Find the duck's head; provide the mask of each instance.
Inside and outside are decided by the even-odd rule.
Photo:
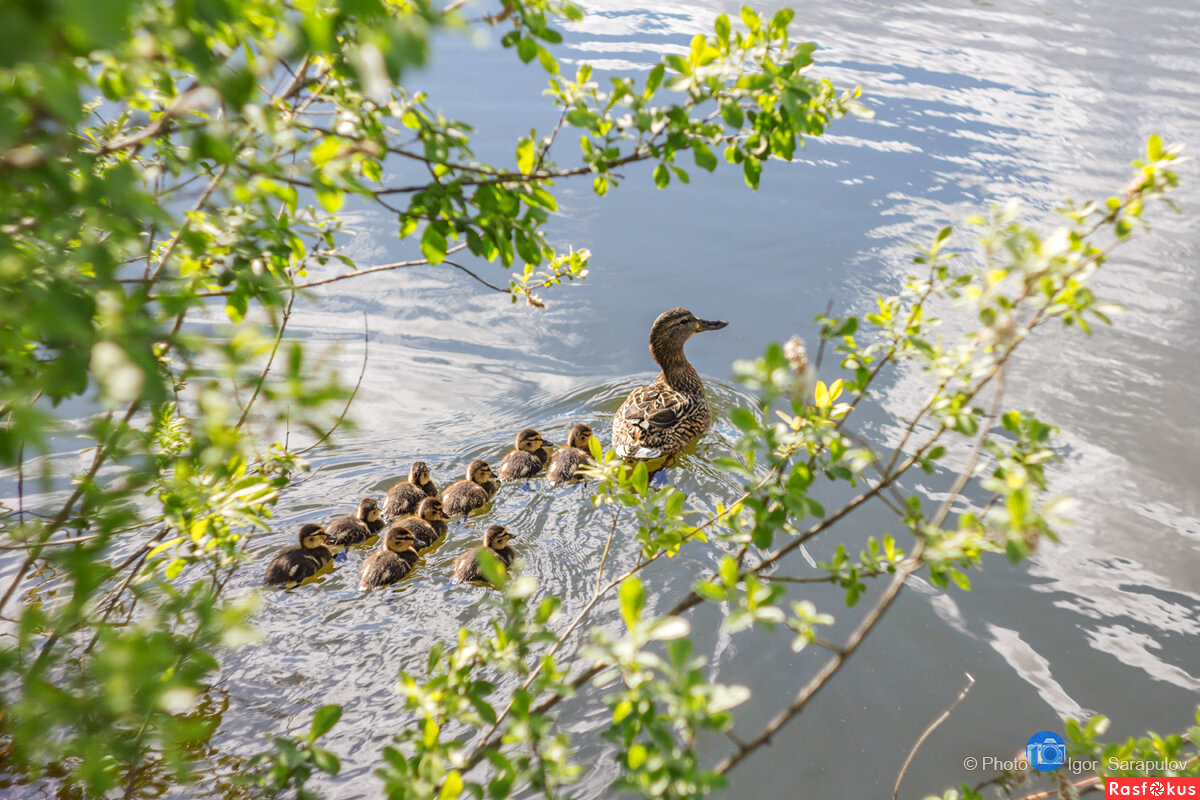
[[[373,498],[368,497],[361,500],[357,512],[357,518],[363,522],[372,523],[377,522],[380,517],[380,513],[377,501]]]
[[[320,524],[310,524],[302,525],[299,532],[299,543],[305,549],[314,549],[324,546],[328,536],[324,528]]]
[[[673,350],[681,350],[685,342],[695,333],[722,329],[727,326],[728,322],[719,320],[712,321],[699,319],[688,309],[680,307],[665,312],[658,317],[652,327],[650,337],[650,346],[653,354]]]
[[[587,451],[589,439],[594,435],[592,430],[587,424],[577,424],[571,428],[568,438],[568,446]]]
[[[449,517],[444,510],[441,501],[435,498],[427,497],[421,501],[418,507],[417,514],[421,519],[431,522],[438,521],[448,521]]]
[[[400,525],[394,523],[392,527],[389,529],[385,538],[385,546],[388,550],[398,553],[413,549],[416,541],[413,533]]]
[[[513,534],[509,533],[507,529],[501,525],[492,525],[486,531],[484,537],[484,543],[486,547],[495,550],[503,549],[511,539],[516,538]]]
[[[540,433],[534,429],[525,429],[516,435],[515,445],[516,449],[534,453],[543,447],[544,441]]]
[[[418,461],[412,464],[409,475],[409,480],[412,484],[420,486],[428,484],[430,480],[430,470],[426,462]]]
[[[486,461],[480,460],[474,460],[468,467],[466,474],[468,480],[478,484],[484,484],[493,480],[494,474],[490,466]]]

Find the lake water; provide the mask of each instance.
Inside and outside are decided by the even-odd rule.
[[[519,428],[533,426],[558,443],[574,421],[590,421],[606,443],[612,415],[627,391],[653,374],[646,343],[649,324],[663,310],[680,304],[730,327],[689,343],[690,359],[707,378],[716,419],[713,430],[670,476],[700,508],[735,497],[738,487],[707,464],[734,436],[726,412],[746,400],[729,382],[731,364],[797,332],[815,343],[813,319],[831,300],[836,312],[862,312],[899,286],[915,242],[997,200],[1021,197],[1031,218],[1053,223],[1048,212],[1061,196],[1102,197],[1118,190],[1149,132],[1200,148],[1200,8],[1191,0],[970,3],[796,3],[796,35],[819,43],[816,71],[843,86],[861,84],[875,121],[842,120],[791,164],[771,164],[754,194],[735,170],[691,171],[692,185],[655,190],[647,168],[629,167],[619,190],[597,199],[586,182],[561,182],[552,240],[593,250],[591,275],[580,284],[545,292],[546,311],[514,305],[450,268],[401,271],[328,286],[295,313],[289,330],[320,345],[333,343],[348,380],[359,373],[363,311],[371,329],[368,374],[353,413],[360,426],[320,453],[281,503],[278,532],[254,543],[261,558],[292,542],[296,524],[351,512],[360,496],[380,493],[420,457],[447,484],[476,456],[498,460]],[[1200,227],[1195,224],[1200,178],[1192,164],[1181,168],[1183,216],[1156,209],[1154,231],[1110,260],[1098,281],[1101,292],[1130,311],[1093,337],[1057,332],[1033,344],[1008,384],[1013,405],[1036,408],[1062,428],[1067,460],[1053,469],[1053,488],[1079,498],[1075,526],[1020,567],[992,557],[969,593],[936,591],[918,578],[843,671],[775,741],[733,772],[728,797],[884,797],[915,738],[974,675],[973,692],[926,744],[909,771],[902,796],[914,797],[990,774],[962,770],[964,757],[1010,757],[1038,730],[1060,730],[1064,717],[1106,712],[1116,736],[1187,728],[1200,691],[1200,423],[1195,408],[1200,389]],[[346,713],[326,743],[343,759],[343,775],[318,785],[331,798],[377,797],[379,751],[406,721],[392,688],[399,669],[419,672],[429,645],[467,625],[486,625],[485,589],[448,586],[452,558],[497,520],[516,532],[526,571],[576,610],[588,600],[610,521],[580,487],[548,488],[539,480],[530,492],[506,486],[488,515],[453,527],[448,541],[396,590],[363,594],[356,589],[359,552],[321,583],[267,594],[255,620],[265,639],[224,657],[219,702],[227,704],[214,747],[245,755],[263,749],[264,735],[299,731],[321,703],[343,703]],[[429,70],[414,78],[446,112],[476,124],[480,159],[510,159],[518,135],[551,128],[558,114],[540,95],[546,76],[498,48],[445,37]],[[600,70],[642,71],[663,52],[679,50],[733,3],[593,4],[557,54],[566,68],[588,60]],[[749,685],[755,694],[738,712],[737,731],[752,735],[826,658],[824,652],[791,653],[787,635],[722,634],[715,608],[692,617],[696,647],[713,655],[712,680]],[[607,711],[587,694],[561,708],[589,773],[572,797],[603,797],[616,768],[599,736]],[[693,545],[645,575],[652,608],[667,609],[721,556],[717,545]],[[414,243],[399,241],[387,216],[361,207],[347,214],[351,255],[364,266],[412,257]],[[880,444],[896,440],[898,420],[920,403],[904,378],[892,379],[859,431]],[[816,559],[895,529],[889,515],[867,508],[809,548]],[[791,592],[838,616],[839,639],[861,615],[826,586]],[[635,541],[618,536],[609,569],[635,562]],[[262,573],[251,567],[234,579],[234,593],[254,591]],[[595,620],[620,632],[614,605],[599,608]],[[556,158],[568,163],[575,137],[565,136]],[[500,268],[483,264],[480,274],[503,284]],[[704,750],[716,760],[725,746],[715,739]]]

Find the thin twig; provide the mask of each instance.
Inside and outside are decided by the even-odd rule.
[[[818,348],[817,356],[815,364],[815,370],[819,373],[822,364],[825,348],[827,341],[826,337],[821,336]],[[833,298],[830,298],[827,304],[824,315],[827,319],[831,313],[834,303]]]
[[[235,430],[240,429],[246,421],[254,404],[259,397],[278,351],[288,323],[296,295],[293,290],[289,295],[288,304],[284,307],[280,323],[267,362],[256,383],[254,391],[235,426]]]
[[[963,700],[972,688],[975,680],[969,673],[965,673],[968,681],[952,704],[941,713],[925,730],[913,745],[897,776],[893,792],[893,800],[898,800],[899,792],[905,775],[911,763],[919,750],[936,729],[944,723]]]
[[[362,364],[357,382],[342,412],[332,426],[316,441],[304,448],[297,451],[294,455],[300,455],[311,450],[327,440],[342,423],[345,419],[356,396],[363,382],[368,361],[369,341],[369,334],[367,316],[363,311],[364,323],[364,350]]]
[[[200,88],[194,86],[177,97],[170,107],[163,111],[158,118],[145,127],[131,133],[118,139],[103,145],[95,152],[99,155],[106,155],[136,146],[164,132],[170,123],[176,118],[191,109],[191,101],[199,94]]]
[[[599,594],[604,569],[613,539],[618,518],[618,512],[615,507],[613,510],[613,519],[607,539],[602,557],[597,573],[595,592]]]
[[[456,268],[465,273],[480,283],[495,291],[502,293],[511,293],[510,288],[503,288],[495,285],[482,278],[471,270],[457,262],[446,259],[442,262]]]
[[[380,272],[411,267],[426,266],[430,264],[429,259],[417,259],[413,260],[397,262],[355,271],[347,274],[324,279],[278,287],[283,291],[291,291],[308,289],[345,280],[353,279]],[[204,298],[217,297],[226,297],[233,294],[238,290],[221,290],[196,293],[196,297]],[[467,247],[467,243],[461,243],[446,250],[447,255],[458,252]],[[148,300],[157,300],[157,297],[152,297]],[[508,291],[501,288],[499,291]]]

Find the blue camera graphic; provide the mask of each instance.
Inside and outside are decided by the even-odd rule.
[[[1033,735],[1028,741],[1026,747],[1026,757],[1031,767],[1038,771],[1047,772],[1054,771],[1065,763],[1067,756],[1065,744],[1062,738],[1052,731],[1043,731]]]

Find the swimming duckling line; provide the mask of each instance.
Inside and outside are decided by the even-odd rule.
[[[533,479],[546,466],[548,482],[561,483],[577,478],[581,469],[592,462],[589,446],[592,428],[582,423],[572,426],[565,445],[548,457],[545,439],[533,428],[522,429],[515,437],[514,448],[501,459],[498,477],[486,460],[477,459],[468,466],[465,476],[440,494],[426,461],[413,462],[406,480],[390,486],[381,505],[371,496],[361,499],[356,514],[338,518],[325,527],[308,523],[300,528],[299,544],[276,555],[267,569],[266,583],[277,584],[303,581],[334,560],[328,544],[351,545],[364,542],[384,528],[385,520],[393,520],[380,548],[368,556],[360,569],[363,589],[389,584],[407,576],[420,556],[418,551],[432,546],[446,537],[450,517],[464,517],[489,503],[497,493],[500,481]],[[652,383],[633,389],[613,418],[612,443],[617,455],[634,461],[675,455],[711,426],[711,417],[701,378],[684,354],[684,345],[695,333],[723,329],[727,322],[701,320],[685,308],[676,308],[659,315],[650,331],[650,352],[662,370]],[[506,568],[511,567],[517,552],[507,543],[516,537],[501,525],[493,525],[485,532],[483,544],[460,555],[454,562],[454,583],[484,580],[479,564],[480,554],[487,549]]]

